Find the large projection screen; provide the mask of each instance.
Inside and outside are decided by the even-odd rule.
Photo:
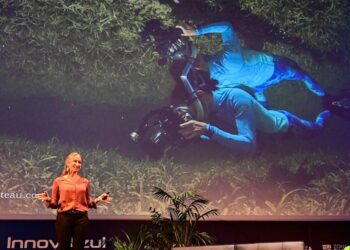
[[[153,187],[159,187],[171,193],[195,190],[210,201],[209,208],[219,208],[220,215],[212,219],[236,220],[293,220],[298,219],[307,220],[350,219],[350,135],[349,130],[350,88],[350,33],[349,16],[350,6],[347,0],[333,1],[301,1],[295,2],[246,0],[242,1],[157,1],[151,0],[129,1],[75,1],[64,0],[60,1],[0,1],[0,219],[51,219],[56,211],[46,208],[42,202],[35,199],[35,194],[51,190],[52,182],[62,173],[65,157],[72,151],[80,152],[85,160],[80,174],[90,180],[93,197],[107,191],[114,197],[113,203],[90,210],[90,217],[95,219],[138,218],[149,218],[149,207],[164,209],[165,205],[152,195]],[[285,57],[293,60],[325,89],[327,96],[321,97],[311,92],[301,80],[283,81],[265,90],[269,110],[285,110],[312,122],[320,112],[327,109],[332,112],[320,134],[302,137],[289,133],[268,134],[258,131],[256,135],[257,148],[255,154],[243,154],[212,141],[194,140],[167,151],[161,159],[153,160],[129,136],[139,125],[146,114],[153,110],[170,105],[174,89],[179,89],[182,66],[174,66],[171,61],[163,62],[154,38],[147,42],[140,36],[147,20],[158,19],[167,30],[181,24],[198,27],[217,22],[231,23],[241,47],[237,51],[247,49]],[[200,53],[212,58],[226,48],[219,33],[194,36],[191,41]],[[240,59],[248,61],[251,54],[247,53]]]

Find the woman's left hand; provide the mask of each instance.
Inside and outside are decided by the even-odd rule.
[[[95,203],[101,202],[110,203],[112,201],[112,197],[108,194],[110,193],[104,193],[102,194],[95,199]]]

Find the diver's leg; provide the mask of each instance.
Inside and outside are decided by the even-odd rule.
[[[322,87],[320,87],[317,83],[311,76],[306,73],[299,72],[299,74],[303,74],[302,76],[303,78],[301,79],[309,90],[319,96],[324,96],[325,94],[325,92]]]
[[[254,91],[254,96],[257,101],[263,106],[266,108],[268,107],[268,102],[264,94],[264,90],[262,89],[254,89],[255,93]]]
[[[266,88],[266,87],[278,84],[281,80],[296,80],[303,81],[306,87],[312,92],[319,96],[324,96],[325,94],[323,89],[307,72],[300,68],[298,64],[292,60],[286,57],[274,56],[275,67],[274,72],[271,78],[265,83],[263,87]]]
[[[319,134],[321,130],[330,116],[330,111],[326,110],[320,113],[317,117],[315,121],[315,122],[308,121],[300,118],[293,114],[287,111],[281,110],[280,112],[284,113],[287,116],[289,124],[289,128],[288,130],[297,135],[306,136],[311,136]]]

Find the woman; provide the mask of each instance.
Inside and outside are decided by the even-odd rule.
[[[57,208],[56,231],[59,245],[58,249],[63,250],[71,249],[70,247],[72,237],[73,239],[73,250],[80,250],[84,249],[84,243],[88,228],[88,215],[87,217],[88,208],[96,208],[96,204],[100,202],[110,203],[112,199],[108,193],[104,193],[94,199],[90,199],[90,185],[89,180],[80,176],[79,175],[83,160],[82,156],[76,152],[72,152],[66,157],[64,169],[60,177],[56,178],[53,183],[52,190],[52,197],[49,196],[47,192],[37,194],[37,199],[44,201],[46,206],[55,209]]]

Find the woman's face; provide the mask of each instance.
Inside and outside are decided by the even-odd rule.
[[[73,173],[77,173],[81,169],[82,163],[82,158],[79,154],[75,154],[70,157],[69,158],[67,162],[67,167],[69,168],[69,172],[72,174]]]

